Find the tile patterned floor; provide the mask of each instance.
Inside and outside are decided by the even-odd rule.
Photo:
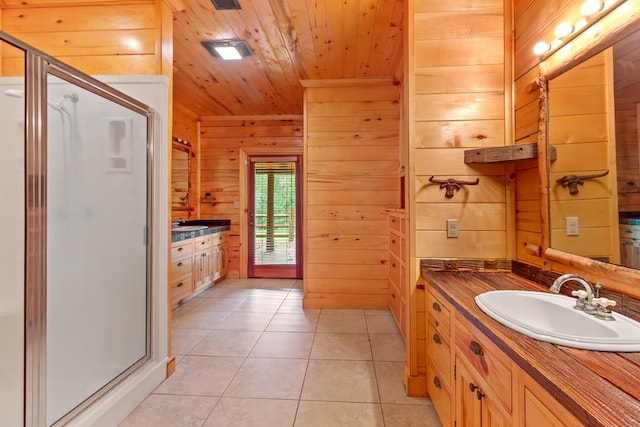
[[[389,310],[332,310],[302,309],[302,281],[265,279],[226,279],[174,311],[172,347],[177,361],[176,373],[163,382],[120,426],[125,427],[251,426],[268,427],[294,426],[351,427],[441,426],[429,399],[406,397],[401,379],[401,372],[404,359],[404,344]]]

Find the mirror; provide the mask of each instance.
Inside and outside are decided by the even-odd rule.
[[[566,252],[640,270],[640,32],[636,31],[582,62],[548,80],[547,93],[547,118],[548,164],[550,247]]]
[[[192,151],[190,146],[183,142],[173,141],[172,146],[171,171],[171,191],[172,211],[192,211],[190,193],[190,180]]]

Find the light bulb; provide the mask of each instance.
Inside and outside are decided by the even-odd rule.
[[[589,17],[602,10],[604,3],[600,0],[588,0],[582,5],[581,10],[582,16]]]
[[[555,34],[558,39],[561,39],[569,35],[573,32],[574,26],[566,22],[563,22],[558,25],[555,30]]]
[[[534,54],[539,56],[545,53],[549,50],[549,45],[545,42],[541,41],[536,44],[533,49]]]

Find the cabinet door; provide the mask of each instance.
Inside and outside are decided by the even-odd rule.
[[[204,284],[205,266],[205,257],[203,252],[195,254],[194,259],[194,267],[193,276],[194,286],[196,289]]]
[[[456,427],[482,427],[482,392],[473,376],[463,363],[456,358],[456,388],[455,393],[456,423]]]
[[[220,277],[221,273],[220,266],[220,247],[221,246],[217,245],[213,247],[211,264],[212,268],[212,276],[213,280],[215,280]]]
[[[213,262],[214,258],[212,248],[202,253],[203,261],[203,285],[206,285],[212,282],[214,270],[213,266]]]

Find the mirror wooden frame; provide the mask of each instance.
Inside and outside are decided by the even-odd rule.
[[[171,206],[172,211],[177,212],[190,212],[195,210],[194,206],[191,205],[192,200],[191,193],[191,175],[192,165],[191,165],[193,153],[192,148],[189,146],[173,141],[171,149],[181,151],[186,153],[188,158],[187,169],[187,186],[188,188],[186,196],[186,200],[184,200],[184,206],[173,206],[173,200],[171,200],[172,208]],[[172,159],[170,172],[174,171],[173,170],[173,160],[174,156],[172,154],[171,159]],[[171,192],[171,198],[173,198],[173,189]]]
[[[540,177],[540,194],[543,259],[543,269],[551,271],[581,274],[591,281],[600,282],[607,288],[640,299],[640,270],[625,267],[594,260],[555,249],[550,247],[549,190],[549,167],[547,137],[548,81],[614,44],[618,41],[640,29],[640,0],[628,0],[623,4],[613,10],[594,25],[598,26],[596,34],[586,31],[558,50],[538,65],[539,75],[537,82],[540,89],[540,104],[538,120],[538,165]]]

